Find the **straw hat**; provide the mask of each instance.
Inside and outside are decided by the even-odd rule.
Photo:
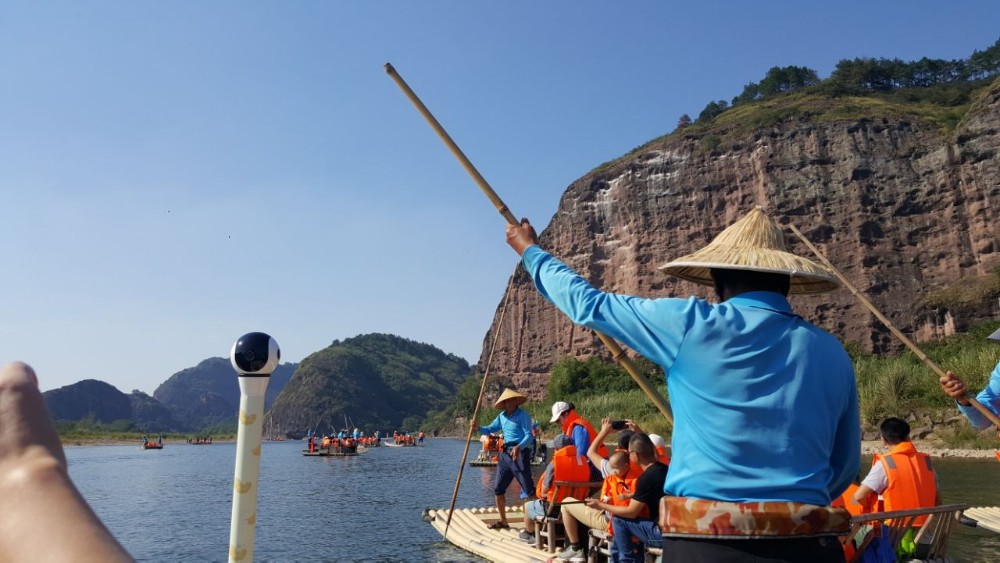
[[[507,387],[496,401],[495,400],[494,407],[501,410],[503,402],[509,399],[515,399],[517,407],[527,402],[527,397]]]
[[[662,272],[699,284],[713,286],[714,282],[710,274],[710,269],[748,270],[769,273],[787,274],[791,276],[789,293],[796,294],[818,293],[836,289],[839,285],[833,274],[823,267],[805,258],[799,257],[787,251],[784,234],[780,226],[758,206],[742,218],[724,230],[710,243],[702,249],[658,267]]]

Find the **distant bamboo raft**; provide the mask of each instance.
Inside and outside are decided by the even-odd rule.
[[[1000,534],[1000,506],[995,506],[991,507],[973,507],[964,511],[964,516],[976,521],[978,527]]]

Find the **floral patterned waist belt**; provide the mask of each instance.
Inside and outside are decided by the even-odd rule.
[[[664,537],[703,537],[737,539],[759,539],[793,537],[813,537],[843,535],[850,531],[851,514],[841,507],[820,506],[796,502],[773,501],[765,502],[728,502],[669,496],[663,496],[660,503],[659,524]]]

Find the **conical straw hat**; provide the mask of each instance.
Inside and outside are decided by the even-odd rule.
[[[507,387],[496,401],[495,400],[494,406],[497,410],[502,408],[501,403],[509,399],[515,399],[518,406],[527,402],[527,397]]]
[[[724,230],[710,243],[702,249],[658,267],[665,273],[703,285],[715,285],[710,273],[711,268],[753,271],[791,275],[790,294],[819,293],[836,289],[839,285],[834,275],[823,267],[809,260],[787,252],[784,234],[780,226],[758,206],[742,218]]]

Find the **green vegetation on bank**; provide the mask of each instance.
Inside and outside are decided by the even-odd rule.
[[[548,439],[560,432],[556,425],[548,423],[551,403],[558,400],[573,402],[580,413],[597,426],[603,417],[634,419],[645,431],[669,436],[672,429],[652,403],[621,368],[593,357],[583,360],[565,357],[553,370],[545,403],[527,403],[523,408],[539,421],[543,436]],[[896,356],[879,356],[857,352],[858,345],[847,345],[855,364],[862,425],[873,430],[881,420],[889,416],[907,417],[912,413],[921,413],[939,417],[958,414],[953,401],[940,391],[937,375],[909,351]],[[986,340],[986,336],[1000,327],[1000,320],[974,326],[967,332],[922,345],[922,350],[938,365],[959,375],[975,394],[987,384],[990,374],[1000,357],[1000,343]],[[978,432],[964,422],[940,436],[949,447],[997,448],[996,436],[990,431]],[[636,365],[667,397],[662,370],[641,357]],[[464,415],[458,407],[449,412],[455,417],[470,416],[482,379],[476,377],[474,393],[471,386],[465,391],[463,404]],[[498,413],[491,405],[482,405],[477,422],[488,424]],[[428,424],[441,423],[442,418],[428,421]]]
[[[207,427],[197,432],[186,433],[166,432],[155,432],[140,427],[130,420],[119,420],[108,423],[97,421],[91,417],[76,421],[59,420],[55,422],[57,433],[63,443],[125,442],[140,442],[143,435],[153,438],[158,435],[162,435],[165,441],[185,441],[189,438],[197,436],[210,436],[216,441],[235,440],[236,436],[237,426],[235,422]]]

